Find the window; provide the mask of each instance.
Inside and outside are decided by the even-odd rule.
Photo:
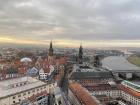
[[[20,93],[18,96],[19,97],[21,97]]]
[[[10,86],[13,88],[14,88],[14,85]]]
[[[27,93],[30,94],[30,92]]]
[[[27,93],[23,93],[23,96],[27,95],[25,94]]]
[[[15,99],[15,96],[13,96],[13,99]]]
[[[60,105],[62,104],[60,100],[58,103]]]
[[[12,102],[15,103],[15,101]]]

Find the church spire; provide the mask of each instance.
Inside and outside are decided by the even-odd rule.
[[[83,48],[81,43],[79,50],[79,64],[82,64],[83,62]]]
[[[50,43],[49,54],[49,56],[53,56],[53,51],[52,40]]]

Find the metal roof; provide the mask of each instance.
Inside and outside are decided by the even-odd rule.
[[[74,72],[71,76],[70,78],[73,79],[89,79],[102,78],[113,78],[112,73],[110,72]]]

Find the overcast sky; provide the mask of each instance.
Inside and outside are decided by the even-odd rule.
[[[47,44],[52,39],[56,45],[65,46],[77,46],[82,42],[86,46],[92,47],[99,46],[121,46],[140,47],[140,0],[0,0],[0,41],[1,43],[34,44]]]

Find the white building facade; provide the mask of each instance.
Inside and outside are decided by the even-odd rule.
[[[47,91],[49,94],[52,90],[53,92],[56,85],[56,83],[48,84],[45,83],[33,78],[29,77],[23,77],[21,78],[16,79],[1,81],[0,84],[0,90],[1,94],[0,95],[0,105],[13,105],[17,103],[19,103],[23,100],[27,99],[32,96],[42,92]]]

